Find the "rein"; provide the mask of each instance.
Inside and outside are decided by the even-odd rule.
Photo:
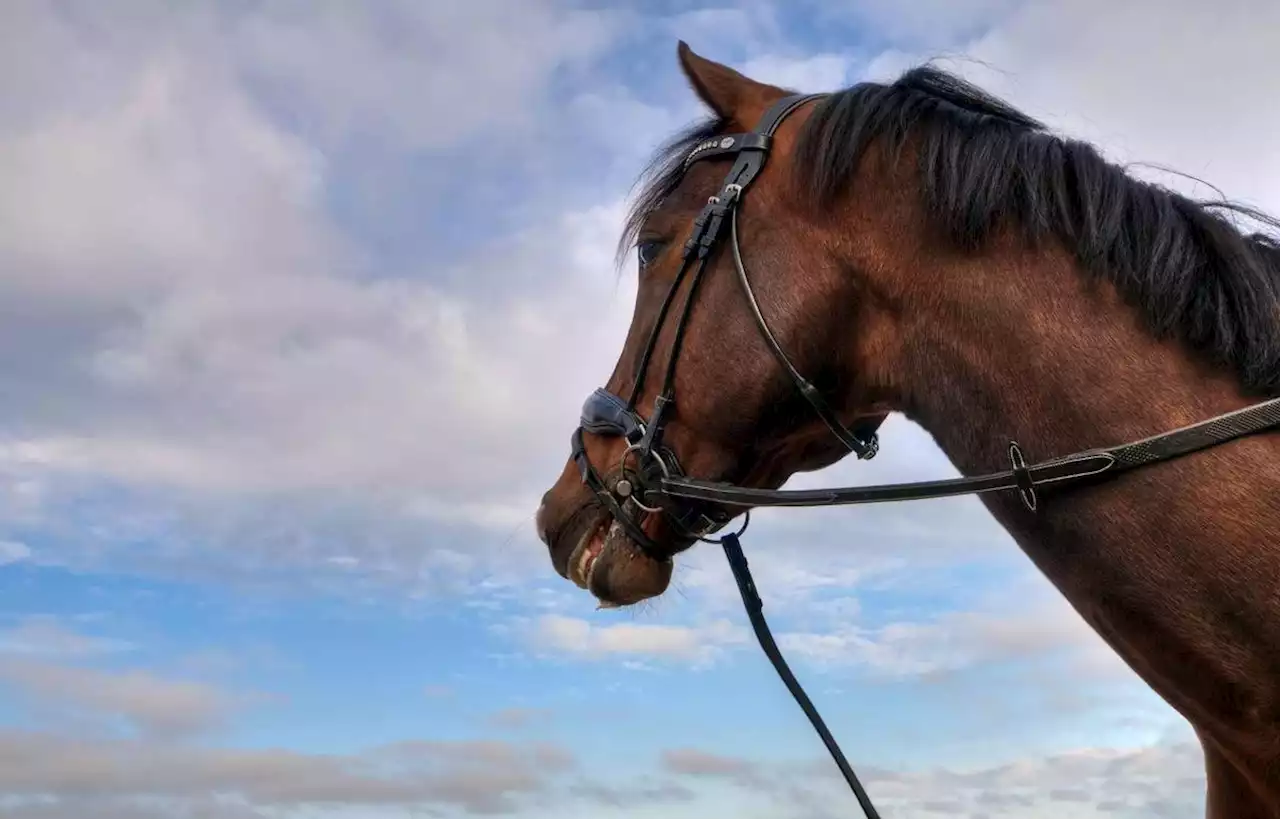
[[[727,225],[734,268],[754,320],[775,359],[833,434],[861,460],[877,454],[879,421],[848,430],[816,388],[798,372],[770,330],[754,294],[740,254],[736,213],[748,186],[763,167],[776,129],[799,106],[824,95],[796,95],[779,99],[762,116],[754,131],[709,139],[696,146],[685,160],[684,170],[697,161],[733,155],[737,158],[718,194],[705,204],[682,251],[682,265],[667,293],[643,353],[636,379],[627,400],[599,388],[584,403],[580,424],[572,435],[572,455],[583,481],[634,542],[653,559],[666,562],[672,555],[649,537],[634,514],[664,514],[677,530],[692,538],[722,545],[757,640],[773,667],[822,740],[868,819],[881,818],[826,724],[785,661],[771,633],[739,537],[745,531],[751,507],[818,507],[914,500],[1015,490],[1026,508],[1035,513],[1040,505],[1037,488],[1079,484],[1176,458],[1245,436],[1280,428],[1280,397],[1123,445],[1089,450],[1029,465],[1015,440],[1007,445],[1010,469],[979,476],[905,483],[798,490],[761,489],[686,477],[674,453],[661,442],[667,412],[674,402],[674,373],[692,305],[711,255]],[[648,420],[638,414],[636,406],[657,341],[677,292],[691,269],[693,273],[661,385]],[[584,433],[623,438],[628,445],[616,470],[603,477],[587,457]],[[742,529],[718,538],[709,538],[733,517],[721,507],[748,507]]]
[[[1010,441],[1008,449],[1012,469],[978,476],[928,481],[801,490],[768,490],[687,478],[665,478],[654,491],[669,496],[736,506],[762,507],[808,507],[848,505],[916,500],[1010,490],[1016,490],[1029,511],[1038,510],[1037,486],[1074,484],[1099,476],[1118,473],[1169,460],[1224,443],[1246,435],[1272,430],[1280,425],[1280,398],[1276,398],[1144,439],[1108,448],[1088,450],[1027,466],[1018,443]]]

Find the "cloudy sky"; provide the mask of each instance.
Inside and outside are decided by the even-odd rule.
[[[830,90],[935,57],[1068,133],[1091,139],[1147,177],[1175,167],[1255,204],[1280,212],[1276,72],[1280,9],[1274,2],[1163,0],[748,0],[728,6],[694,0],[476,0],[192,3],[6,0],[0,4],[0,787],[0,816],[29,818],[372,819],[414,816],[831,817],[855,811],[818,742],[752,642],[727,569],[710,546],[682,558],[671,593],[637,610],[603,611],[554,573],[531,524],[536,499],[560,470],[581,398],[608,375],[631,313],[634,267],[616,276],[612,256],[630,183],[655,145],[700,114],[675,65],[676,38],[755,77],[807,91]],[[758,514],[746,544],[779,638],[887,817],[1190,817],[1202,815],[1202,763],[1187,726],[1088,631],[974,501],[962,499],[907,506]],[[893,418],[875,463],[839,465],[794,485],[945,477],[955,472],[921,429]],[[1167,183],[1206,197],[1214,191],[1170,176]]]

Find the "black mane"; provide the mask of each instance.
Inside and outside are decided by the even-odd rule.
[[[1111,281],[1142,314],[1156,337],[1177,336],[1213,361],[1234,370],[1246,390],[1269,395],[1280,392],[1280,242],[1260,232],[1243,236],[1227,216],[1241,214],[1276,230],[1280,222],[1247,206],[1224,201],[1202,202],[1130,176],[1122,168],[1106,161],[1090,144],[1049,134],[1042,124],[970,84],[933,67],[914,68],[890,85],[863,83],[823,99],[802,128],[795,166],[802,186],[819,206],[828,205],[844,191],[870,141],[884,137],[891,152],[899,150],[910,132],[918,141],[919,170],[928,211],[959,246],[976,250],[999,224],[1016,224],[1033,241],[1051,235],[1066,245],[1090,274]]]
[[[881,138],[895,155],[911,134],[917,148],[922,189],[929,214],[959,247],[977,250],[998,225],[1016,225],[1032,240],[1054,237],[1072,251],[1089,274],[1112,282],[1142,315],[1156,337],[1178,337],[1213,362],[1232,369],[1248,392],[1265,395],[1280,394],[1280,240],[1262,233],[1242,234],[1230,217],[1245,216],[1272,230],[1280,230],[1280,221],[1241,204],[1224,201],[1196,201],[1161,186],[1133,178],[1087,143],[1053,135],[1039,122],[971,84],[929,65],[912,69],[890,84],[860,83],[821,100],[802,128],[794,165],[800,186],[822,208],[844,194],[869,144]],[[680,182],[680,162],[696,142],[717,132],[723,122],[706,122],[677,137],[657,155],[628,220],[626,240],[633,239],[645,215]]]

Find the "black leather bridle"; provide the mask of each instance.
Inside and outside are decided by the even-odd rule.
[[[833,506],[921,499],[1014,490],[1031,513],[1039,509],[1037,487],[1079,483],[1179,457],[1247,435],[1280,428],[1280,397],[1171,431],[1119,446],[1088,450],[1028,466],[1016,441],[1008,442],[1009,470],[979,476],[886,485],[803,490],[760,489],[685,477],[674,452],[663,444],[663,432],[674,397],[675,369],[697,290],[714,251],[727,226],[734,267],[750,311],[771,352],[808,403],[842,443],[861,460],[877,454],[879,420],[848,429],[816,388],[799,373],[768,328],[742,262],[737,233],[737,212],[746,191],[765,164],[775,132],[784,119],[802,105],[826,95],[789,95],[770,105],[753,131],[710,138],[694,148],[684,162],[685,172],[694,162],[731,156],[737,157],[719,192],[702,207],[682,252],[682,264],[664,299],[646,345],[628,399],[597,388],[583,405],[580,425],[572,435],[572,455],[583,480],[604,507],[642,550],[658,561],[672,556],[646,534],[637,515],[663,514],[678,532],[693,539],[722,544],[759,644],[825,744],[869,819],[880,817],[833,737],[779,652],[762,611],[763,607],[739,541],[753,507]],[[690,269],[693,275],[677,324],[662,383],[647,421],[635,409],[655,347],[674,298]],[[607,480],[599,474],[587,456],[583,433],[621,437],[628,443],[617,470]],[[747,508],[741,529],[716,539],[709,538],[732,518],[726,507]]]
[[[663,444],[663,433],[674,398],[675,370],[696,295],[719,239],[728,227],[739,281],[754,319],[771,352],[802,395],[840,441],[860,458],[872,458],[878,450],[877,421],[851,431],[843,424],[815,386],[803,377],[778,343],[763,316],[741,260],[736,229],[737,208],[746,191],[765,164],[774,133],[785,117],[803,104],[824,95],[799,95],[782,98],[766,111],[754,131],[713,137],[698,145],[684,161],[685,172],[695,162],[730,156],[737,157],[718,193],[710,198],[702,209],[683,248],[681,265],[662,303],[639,362],[638,373],[626,400],[604,389],[596,389],[584,404],[580,424],[572,436],[572,455],[587,486],[639,546],[657,560],[669,559],[671,554],[652,541],[629,509],[648,514],[663,512],[679,533],[704,541],[733,517],[729,512],[699,502],[716,500],[704,496],[693,503],[672,501],[679,496],[662,488],[684,476],[676,455]],[[662,382],[648,420],[639,415],[637,405],[658,340],[679,289],[692,270],[691,280],[677,323]],[[601,477],[588,458],[582,432],[622,436],[628,444],[611,484]]]

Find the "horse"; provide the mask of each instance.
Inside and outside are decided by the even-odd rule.
[[[1280,436],[1265,434],[1280,424],[1280,245],[1272,235],[1278,220],[1237,202],[1196,200],[1130,175],[1086,142],[1061,137],[1001,99],[932,65],[916,66],[889,83],[862,82],[830,94],[798,95],[696,54],[681,40],[678,65],[711,117],[669,140],[646,170],[619,245],[636,251],[639,278],[633,317],[614,371],[586,405],[563,471],[542,499],[534,520],[556,571],[608,606],[627,606],[660,595],[670,582],[675,556],[733,522],[745,523],[756,501],[785,496],[779,489],[792,475],[875,453],[877,427],[891,413],[900,413],[927,431],[969,484],[1001,465],[1016,492],[980,494],[986,509],[1092,629],[1195,730],[1204,753],[1207,817],[1280,817]],[[1125,452],[1159,451],[1160,434],[1189,427],[1208,442],[1115,474],[1037,481],[1069,454],[1134,441]],[[1023,453],[1059,459],[1030,472]],[[1242,217],[1263,226],[1251,232],[1237,225]],[[728,229],[731,242],[706,241]]]

